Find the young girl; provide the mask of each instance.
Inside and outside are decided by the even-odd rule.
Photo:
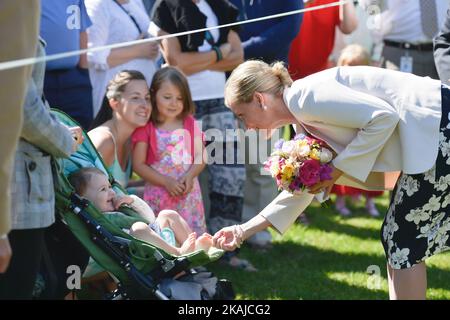
[[[154,75],[150,89],[152,106],[152,111],[150,120],[146,126],[138,129],[132,135],[133,151],[133,170],[146,181],[144,198],[157,214],[164,209],[171,209],[177,211],[197,234],[203,234],[206,230],[203,206],[200,187],[197,177],[204,168],[202,134],[193,117],[194,107],[187,81],[180,71],[172,67],[167,67],[160,70]]]

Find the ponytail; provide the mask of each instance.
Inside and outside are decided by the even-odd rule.
[[[292,80],[287,70],[282,62],[276,62],[270,65],[260,60],[250,60],[241,64],[232,72],[225,85],[225,100],[227,105],[235,103],[247,103],[251,101],[255,92],[268,93],[278,96],[283,94],[284,88],[291,86]]]

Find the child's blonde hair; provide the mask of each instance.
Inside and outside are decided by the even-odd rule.
[[[292,80],[287,70],[284,66],[282,62],[276,62],[270,65],[260,60],[250,60],[241,64],[232,72],[225,85],[225,102],[228,106],[234,103],[247,103],[252,101],[255,92],[260,92],[269,93],[275,95],[282,95],[285,87],[292,85]]]
[[[150,87],[152,110],[150,121],[155,124],[159,124],[159,113],[157,108],[156,97],[157,92],[165,81],[168,81],[178,88],[182,97],[183,103],[183,110],[179,117],[180,119],[184,119],[186,116],[194,114],[195,110],[195,106],[192,97],[187,79],[177,68],[168,66],[161,69],[156,72],[153,77]]]
[[[348,45],[342,50],[337,63],[338,66],[347,66],[366,65],[370,65],[370,56],[367,50],[362,46],[358,44],[352,44]]]

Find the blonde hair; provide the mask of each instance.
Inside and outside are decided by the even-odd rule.
[[[344,66],[365,65],[370,65],[370,56],[367,50],[362,46],[358,44],[352,44],[347,46],[342,50],[337,63],[338,66]]]
[[[260,60],[250,60],[241,64],[232,72],[225,85],[225,102],[228,106],[234,103],[247,103],[252,101],[255,92],[260,92],[269,93],[276,96],[278,95],[282,95],[284,88],[292,84],[292,80],[287,70],[284,66],[282,62],[275,62],[270,65]]]

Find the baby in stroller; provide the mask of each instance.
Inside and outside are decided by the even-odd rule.
[[[142,200],[135,196],[119,195],[112,189],[107,176],[100,169],[93,167],[82,168],[70,174],[68,178],[76,193],[88,200],[102,212],[114,223],[121,225],[122,228],[129,228],[129,233],[136,238],[149,243],[159,248],[172,255],[183,255],[198,250],[204,250],[207,252],[213,245],[212,236],[206,233],[198,237],[192,231],[187,223],[176,211],[170,210],[162,210],[156,219],[151,208]],[[128,205],[133,209],[144,219],[150,223],[147,224],[133,217],[128,216],[120,212],[116,211],[121,205]]]

